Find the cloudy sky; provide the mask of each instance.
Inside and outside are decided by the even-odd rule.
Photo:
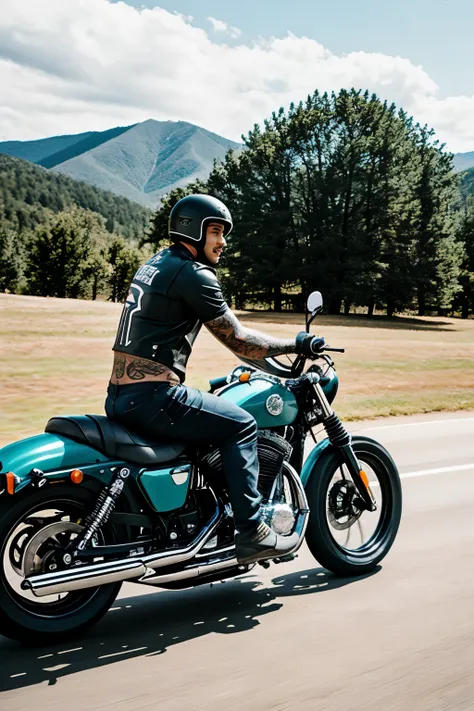
[[[336,91],[342,87],[366,88],[404,108],[419,121],[433,126],[439,138],[454,152],[474,150],[474,40],[474,2],[468,0],[274,0],[93,0],[1,0],[0,31],[0,140],[24,140],[131,124],[148,118],[191,121],[236,141],[256,122],[260,122],[276,108],[298,101],[316,89]]]

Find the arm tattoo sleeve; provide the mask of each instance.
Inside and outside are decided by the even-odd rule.
[[[296,344],[295,339],[279,339],[255,330],[244,327],[230,309],[216,319],[205,324],[208,329],[223,344],[236,354],[255,361],[261,360],[266,357],[295,353]]]

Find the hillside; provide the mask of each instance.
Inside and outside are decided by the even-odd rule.
[[[157,121],[151,119],[128,127],[119,127],[103,132],[92,132],[70,136],[63,136],[27,142],[12,141],[0,143],[0,153],[7,153],[43,165],[54,172],[61,173],[148,206],[155,207],[164,193],[198,178],[206,178],[210,171],[216,158],[223,158],[229,148],[240,148],[239,144],[187,122]]]
[[[453,159],[455,170],[460,172],[468,169],[474,166],[474,151],[470,152],[464,153],[459,153],[455,154]]]
[[[464,197],[474,197],[474,167],[465,171],[461,174],[460,185],[461,192]]]
[[[102,215],[106,221],[107,229],[128,237],[140,238],[143,234],[149,218],[149,210],[124,198],[72,179],[68,176],[56,174],[24,160],[5,155],[0,155],[0,213],[15,230],[23,228],[33,228],[47,219],[49,211],[57,212],[73,205],[94,211]]]

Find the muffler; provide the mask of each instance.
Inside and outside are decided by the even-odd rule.
[[[147,572],[147,568],[141,560],[122,560],[83,566],[79,566],[60,571],[32,576],[24,580],[21,586],[24,589],[32,591],[36,597],[64,593],[126,580],[142,576]]]
[[[240,565],[236,557],[214,561],[186,567],[182,570],[166,574],[167,573],[148,575],[137,582],[158,587],[163,584],[180,581],[184,583],[189,580],[219,572],[223,572],[229,569],[237,568],[242,568],[241,572],[245,572],[249,567],[241,564]]]
[[[222,521],[223,515],[217,505],[214,515],[206,526],[188,547],[180,549],[169,550],[153,554],[148,554],[133,558],[126,558],[114,561],[95,563],[88,565],[82,565],[58,571],[33,575],[26,578],[21,584],[22,589],[31,591],[37,597],[74,591],[115,582],[130,580],[152,575],[154,570],[160,567],[179,564],[192,559],[212,536],[215,530]]]

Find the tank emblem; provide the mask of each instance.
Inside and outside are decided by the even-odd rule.
[[[266,403],[266,408],[269,413],[274,416],[278,416],[282,413],[284,405],[283,400],[279,394],[273,394],[267,398]]]

